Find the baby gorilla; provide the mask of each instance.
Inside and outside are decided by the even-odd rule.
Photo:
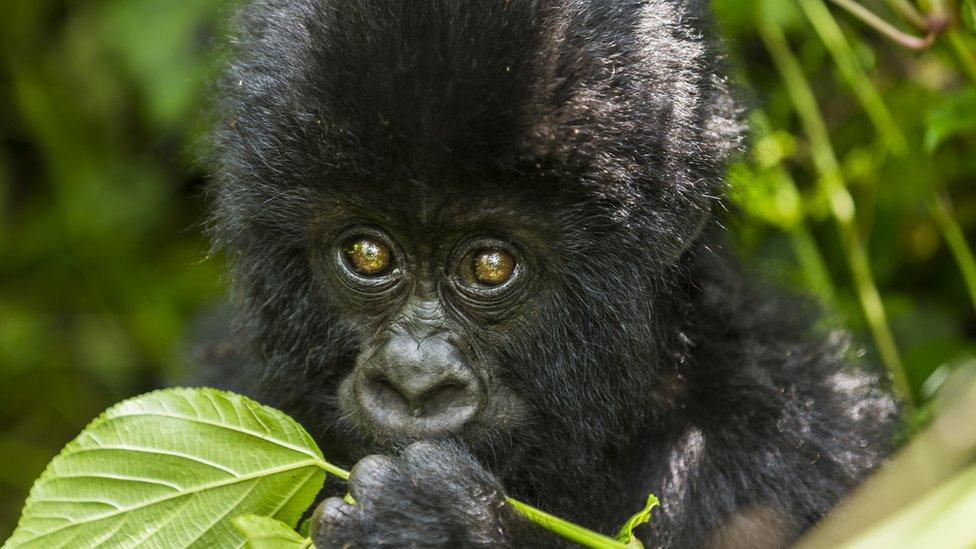
[[[800,300],[756,287],[725,258],[714,211],[720,209],[725,159],[739,147],[741,129],[708,26],[706,7],[690,0],[496,0],[470,3],[453,0],[258,0],[245,5],[238,19],[232,60],[224,81],[214,159],[214,235],[232,262],[240,328],[211,377],[292,414],[305,425],[333,460],[355,466],[348,486],[357,504],[326,498],[313,517],[316,546],[554,546],[558,541],[506,505],[505,494],[610,534],[654,492],[663,504],[640,534],[649,547],[776,546],[792,542],[880,460],[895,419],[895,405],[877,377],[845,364],[845,337],[820,332]],[[343,494],[345,485],[327,486],[325,496]]]

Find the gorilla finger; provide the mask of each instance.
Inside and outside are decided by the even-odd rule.
[[[367,501],[383,491],[383,489],[396,481],[400,472],[397,464],[391,457],[379,455],[371,455],[360,460],[351,470],[348,482],[349,492],[357,502]]]
[[[317,547],[323,547],[342,546],[342,540],[358,529],[360,523],[357,508],[337,497],[332,497],[325,500],[319,505],[313,514],[310,523],[310,533]]]
[[[457,452],[457,447],[453,444],[441,441],[419,441],[412,443],[402,450],[401,455],[404,461],[413,464],[420,464],[427,463]]]
[[[402,454],[404,465],[408,466],[412,473],[425,472],[425,476],[455,477],[459,475],[467,479],[474,473],[482,471],[482,467],[472,455],[462,447],[452,442],[446,441],[421,441],[412,444],[405,448]]]

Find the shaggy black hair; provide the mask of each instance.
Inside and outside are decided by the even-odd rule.
[[[364,334],[325,288],[310,256],[337,210],[383,211],[422,239],[425,229],[409,227],[417,218],[444,225],[454,218],[504,216],[539,251],[539,281],[531,300],[503,326],[469,337],[503,366],[502,378],[531,408],[522,421],[488,430],[466,446],[494,476],[506,493],[589,527],[612,533],[653,491],[663,503],[641,535],[649,547],[766,546],[787,543],[825,514],[840,497],[880,461],[895,421],[896,406],[877,375],[851,365],[845,334],[817,329],[817,316],[803,300],[752,282],[726,257],[715,213],[722,205],[724,164],[740,145],[742,129],[702,0],[491,0],[254,0],[242,7],[222,91],[213,158],[214,239],[231,257],[240,326],[229,368],[210,374],[296,416],[320,442],[329,457],[350,464],[381,447],[340,413],[334,391],[355,359]],[[395,535],[402,522],[378,524],[366,543],[403,539],[436,543],[448,540],[417,517],[424,529],[409,539]]]

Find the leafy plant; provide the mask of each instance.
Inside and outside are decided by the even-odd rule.
[[[31,489],[20,523],[6,547],[55,546],[83,547],[117,543],[129,545],[147,544],[166,547],[242,545],[244,537],[228,520],[238,515],[256,514],[295,524],[320,489],[325,477],[322,454],[306,431],[290,417],[237,395],[212,390],[172,389],[153,393],[117,404],[93,422],[53,460]]]
[[[309,434],[289,416],[242,396],[212,389],[167,389],[118,403],[95,420],[50,463],[32,488],[17,529],[6,544],[6,548],[64,546],[83,548],[104,545],[148,545],[166,547],[213,546],[256,547],[311,547],[311,541],[287,525],[295,524],[314,500],[328,472],[347,480],[349,473],[327,462]],[[651,496],[645,509],[630,520],[621,532],[623,543],[558,518],[510,498],[511,505],[545,528],[590,547],[623,548],[632,540],[632,527],[647,521],[656,499]]]

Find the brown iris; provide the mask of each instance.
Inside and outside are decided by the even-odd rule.
[[[347,248],[345,253],[350,265],[359,273],[366,276],[373,276],[382,274],[389,269],[392,261],[391,252],[388,246],[377,240],[368,238],[364,238],[353,242]]]
[[[516,262],[513,256],[504,250],[496,249],[487,249],[476,252],[472,259],[472,273],[477,283],[488,286],[497,286],[507,281],[514,273]]]

